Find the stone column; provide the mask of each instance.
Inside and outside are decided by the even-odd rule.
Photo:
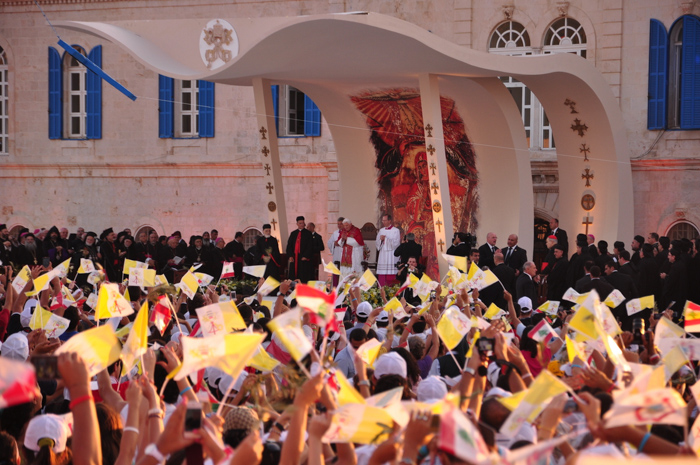
[[[442,256],[450,244],[453,231],[453,225],[444,138],[438,76],[433,74],[422,74],[419,78],[422,110],[424,125],[426,152],[429,169],[428,168],[431,201],[437,254],[441,277],[448,272],[449,266]]]
[[[253,78],[253,85],[260,144],[259,158],[262,165],[264,207],[268,216],[268,221],[272,226],[272,235],[279,239],[281,252],[284,253],[289,234],[279,153],[271,88],[269,79]]]

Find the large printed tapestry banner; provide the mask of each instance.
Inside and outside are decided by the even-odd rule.
[[[424,128],[420,96],[418,89],[399,88],[376,91],[366,91],[350,97],[356,108],[363,113],[372,132],[371,139],[376,151],[376,166],[378,173],[380,214],[385,212],[393,216],[395,225],[405,233],[415,233],[417,243],[423,244],[423,253],[427,258],[426,272],[434,279],[439,279],[435,233],[432,217],[429,184],[430,156],[426,155]],[[475,216],[478,205],[477,185],[478,181],[474,150],[466,134],[464,123],[457,110],[454,100],[441,96],[442,119],[454,231],[473,232],[477,226]],[[448,230],[448,240],[452,236]]]

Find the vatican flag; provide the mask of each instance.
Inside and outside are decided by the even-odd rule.
[[[268,276],[259,289],[256,293],[263,296],[267,295],[280,285],[280,282],[271,276]]]
[[[334,275],[338,275],[339,276],[341,274],[339,269],[338,268],[332,261],[327,263],[322,259],[323,267],[326,272]]]
[[[377,281],[377,279],[368,268],[362,275],[358,283],[361,290],[367,292]]]
[[[119,285],[115,283],[103,283],[101,286],[99,291],[96,312],[96,318],[99,319],[128,316],[134,313],[134,311],[131,305],[119,292]]]
[[[17,275],[12,282],[12,286],[16,293],[20,294],[27,284],[31,278],[31,273],[29,267],[25,265],[20,271]]]
[[[72,337],[59,348],[55,353],[57,355],[64,353],[76,353],[82,357],[88,367],[88,375],[91,377],[102,371],[119,359],[121,350],[121,346],[111,325],[103,325],[79,333]]]
[[[299,362],[314,349],[301,328],[301,308],[296,309],[287,311],[269,321],[268,327],[279,339],[288,353],[298,362]]]
[[[125,275],[129,275],[132,268],[148,268],[148,265],[146,263],[137,261],[135,260],[126,259],[124,260],[123,273]]]
[[[192,272],[188,271],[181,279],[180,283],[176,285],[187,295],[189,299],[193,299],[199,287],[199,282],[197,278]]]
[[[362,404],[345,404],[334,412],[330,427],[321,440],[325,443],[379,444],[385,440],[390,432],[393,419],[385,409]]]
[[[357,355],[369,366],[372,367],[379,355],[381,344],[376,338],[372,338],[361,345],[356,351]]]
[[[186,336],[180,338],[183,354],[182,365],[174,379],[178,381],[195,372],[208,367],[216,367],[223,371],[235,380],[250,360],[258,347],[265,338],[265,334],[256,334],[237,333],[235,334],[223,334],[202,338],[197,338]]]
[[[472,325],[471,320],[459,310],[457,306],[452,306],[445,311],[436,326],[439,335],[449,350],[453,350],[470,330]]]
[[[81,258],[80,261],[80,266],[78,270],[79,275],[80,274],[85,274],[94,272],[96,270],[94,264],[92,260],[88,259]]]
[[[148,329],[148,303],[146,300],[138,313],[135,319],[131,330],[128,334],[126,342],[122,348],[121,353],[121,357],[123,362],[122,369],[122,376],[128,373],[136,364],[141,355],[146,352],[149,332]]]
[[[449,265],[456,267],[459,271],[467,273],[467,257],[455,256],[446,254],[442,254],[443,258],[446,260]]]
[[[215,336],[221,333],[227,334],[237,330],[241,330],[246,329],[246,325],[240,314],[235,302],[231,301],[221,302],[196,309],[197,316],[201,327],[202,333],[205,337]]]

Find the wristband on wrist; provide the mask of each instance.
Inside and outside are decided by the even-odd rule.
[[[652,433],[651,432],[647,432],[642,439],[638,448],[637,447],[637,451],[638,453],[642,453],[649,439],[652,435]]]
[[[182,396],[187,392],[191,390],[192,390],[192,386],[188,386],[186,387],[180,391],[179,395]]]
[[[129,432],[133,432],[137,434],[137,435],[140,433],[138,429],[138,428],[130,426],[125,426],[123,429],[123,433]]]
[[[93,400],[93,396],[90,394],[88,394],[77,398],[73,400],[69,403],[69,409],[72,410],[78,405],[84,402]]]
[[[161,415],[163,414],[163,410],[162,410],[159,408],[153,408],[147,411],[148,415],[156,414]]]

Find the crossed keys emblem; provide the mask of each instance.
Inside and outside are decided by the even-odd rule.
[[[204,41],[209,45],[213,45],[212,49],[206,50],[205,55],[205,59],[207,62],[207,67],[210,68],[213,62],[220,58],[225,64],[232,59],[232,52],[223,48],[224,45],[229,45],[233,41],[232,36],[232,30],[224,28],[217,20],[213,27],[209,29],[204,28]]]

